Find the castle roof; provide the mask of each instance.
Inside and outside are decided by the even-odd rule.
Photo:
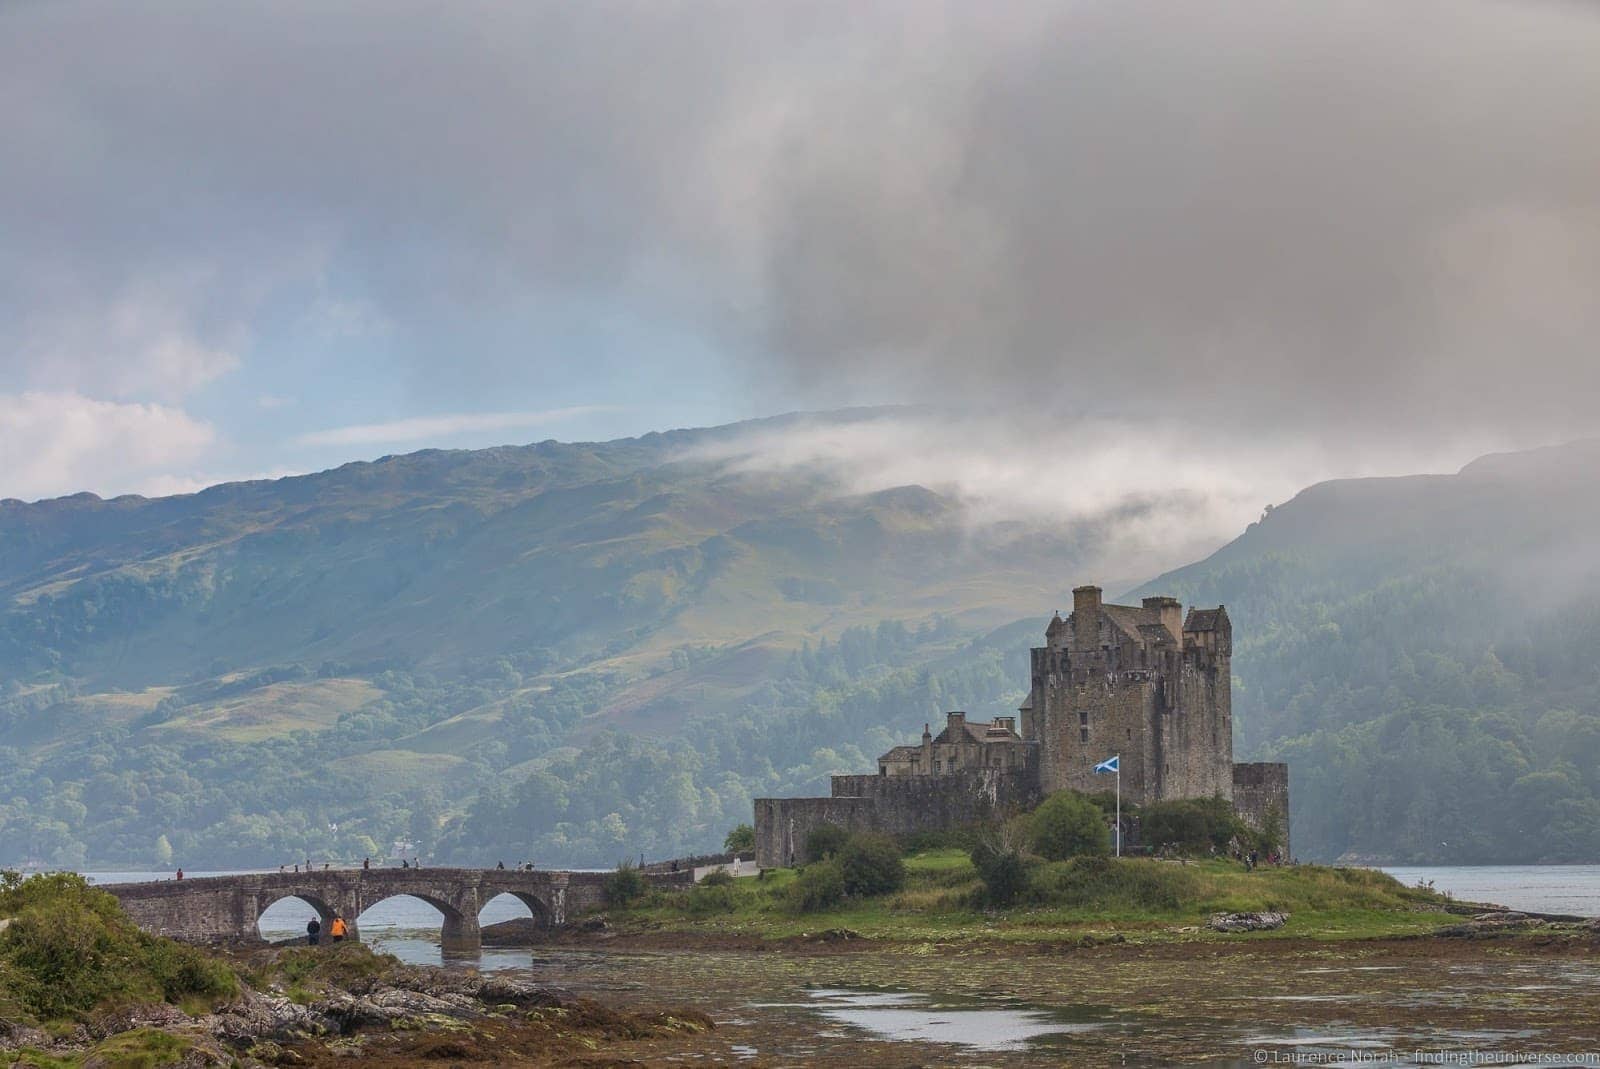
[[[1137,640],[1141,638],[1140,627],[1149,624],[1160,625],[1160,611],[1139,607],[1108,604],[1102,604],[1102,611],[1109,620],[1130,639]]]
[[[907,760],[920,755],[922,751],[920,746],[906,745],[894,746],[880,758],[880,762],[895,760]]]
[[[1189,613],[1183,628],[1185,632],[1231,631],[1231,623],[1224,607],[1209,610],[1193,609]]]

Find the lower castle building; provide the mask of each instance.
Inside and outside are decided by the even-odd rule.
[[[1057,614],[1047,625],[1044,646],[1031,650],[1031,691],[1020,709],[1021,724],[1006,716],[984,724],[951,712],[937,737],[926,724],[920,745],[896,746],[879,759],[877,775],[833,776],[830,798],[755,800],[757,862],[764,867],[791,865],[802,858],[807,837],[820,823],[896,835],[945,830],[1001,817],[1032,806],[1056,790],[1102,791],[1113,785],[1093,767],[1113,755],[1120,755],[1122,798],[1132,804],[1218,796],[1231,800],[1242,819],[1255,828],[1277,827],[1288,855],[1289,784],[1286,764],[1233,762],[1231,703],[1232,626],[1225,608],[1183,610],[1177,599],[1152,596],[1136,607],[1104,603],[1098,586],[1075,589],[1073,612],[1064,620]]]

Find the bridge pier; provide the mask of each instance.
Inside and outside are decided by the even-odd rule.
[[[475,952],[481,949],[481,927],[476,914],[447,913],[444,918],[441,931],[441,948],[448,952]]]

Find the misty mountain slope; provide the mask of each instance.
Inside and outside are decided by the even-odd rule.
[[[1294,763],[1297,847],[1318,856],[1357,854],[1467,861],[1595,858],[1600,849],[1600,578],[1600,442],[1483,458],[1454,475],[1334,482],[1309,488],[1210,558],[1163,576],[1142,588],[1229,607],[1236,629],[1236,743],[1241,753],[1287,758]]]
[[[919,487],[844,498],[818,478],[741,473],[714,462],[677,459],[719,430],[612,443],[412,454],[298,478],[220,487],[184,498],[7,502],[0,513],[0,671],[23,680],[57,671],[95,687],[134,690],[286,664],[400,665],[450,671],[468,659],[539,650],[550,665],[569,665],[651,644],[656,653],[674,643],[738,642],[768,630],[800,634],[888,616],[954,611],[998,618],[1021,605],[1031,566],[1066,547],[970,537],[957,505]]]
[[[671,823],[650,806],[625,844],[607,812],[550,810],[546,855],[603,863],[615,845],[656,853],[704,847],[747,814],[753,792],[809,788],[834,770],[861,765],[873,748],[958,695],[975,706],[1017,685],[948,661],[989,627],[1064,601],[1077,532],[975,524],[960,503],[917,485],[855,493],[804,467],[772,472],[736,462],[742,435],[786,425],[782,419],[613,442],[410,454],[296,478],[220,487],[178,499],[65,499],[0,505],[0,798],[0,863],[24,857],[148,859],[153,825],[175,845],[230,864],[303,853],[303,841],[337,825],[363,855],[397,834],[434,842],[440,821],[504,771],[587,751],[690,765],[715,752],[686,788],[704,811]],[[807,427],[846,426],[864,413],[806,417]],[[611,728],[650,739],[614,748]]]

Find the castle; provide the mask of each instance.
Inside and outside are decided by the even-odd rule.
[[[1243,820],[1257,829],[1276,826],[1288,854],[1289,773],[1285,764],[1234,764],[1232,754],[1231,685],[1232,627],[1225,608],[1193,609],[1186,615],[1177,599],[1151,596],[1136,607],[1105,603],[1097,586],[1076,588],[1072,613],[1064,620],[1056,614],[1045,629],[1046,644],[1031,651],[1031,687],[1017,720],[1006,716],[984,724],[953,711],[937,737],[926,724],[920,745],[896,746],[879,759],[877,775],[834,775],[830,798],[756,799],[757,862],[764,867],[790,865],[802,857],[807,836],[821,823],[898,835],[948,829],[992,819],[1032,805],[1057,790],[1102,791],[1111,785],[1093,766],[1119,754],[1123,801],[1136,805],[1186,798],[1226,797]]]

